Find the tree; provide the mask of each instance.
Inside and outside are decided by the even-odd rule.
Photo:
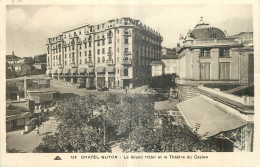
[[[92,124],[91,121],[94,118],[93,113],[94,111],[99,109],[101,102],[96,96],[90,95],[89,96],[72,98],[59,102],[55,111],[57,114],[57,119],[60,123],[58,127],[58,132],[51,136],[45,137],[43,141],[34,151],[37,152],[51,152],[56,150],[58,152],[111,152],[110,146],[103,142],[103,134],[98,132],[95,125]]]

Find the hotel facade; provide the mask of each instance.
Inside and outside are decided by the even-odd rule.
[[[151,73],[150,65],[152,61],[160,59],[161,51],[161,43],[163,39],[161,35],[156,31],[141,23],[140,21],[129,18],[122,18],[118,19],[115,19],[95,25],[89,25],[89,24],[64,32],[57,36],[48,39],[46,46],[47,50],[47,69],[46,73],[53,78],[73,83],[83,83],[88,88],[94,87],[99,88],[103,87],[120,89],[128,87],[130,88],[145,84],[147,83]]]

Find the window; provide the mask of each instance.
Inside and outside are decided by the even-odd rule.
[[[100,63],[100,57],[98,57],[97,60],[98,63]]]
[[[201,48],[200,57],[204,58],[208,57],[212,57],[210,55],[210,49],[202,49]]]
[[[100,41],[97,41],[97,46],[100,46]]]
[[[48,53],[49,55],[49,51],[48,49]]]
[[[69,58],[71,58],[71,53],[69,53]]]
[[[91,40],[89,43],[89,47],[91,47]]]
[[[119,53],[119,48],[117,48],[117,53]]]
[[[118,35],[119,34],[119,30],[117,30]]]
[[[125,38],[125,44],[128,44],[128,38]]]
[[[89,57],[89,62],[92,62],[91,57]]]
[[[219,52],[219,57],[228,58],[230,57],[230,50],[228,49],[220,49]]]
[[[105,62],[105,57],[103,55],[102,60],[102,62]]]
[[[97,52],[98,56],[100,53],[100,49],[98,49]]]
[[[54,61],[53,66],[55,66],[55,62]]]
[[[79,52],[80,54],[80,58],[81,56],[81,52]]]
[[[224,62],[226,63],[220,63],[219,66],[219,73],[220,71],[219,76],[220,80],[230,80],[230,63],[228,62]]]
[[[89,50],[89,57],[91,57],[91,50]]]
[[[53,60],[55,60],[55,56],[53,56]]]
[[[67,65],[67,61],[65,61],[65,67]]]
[[[82,60],[80,58],[80,64],[82,64]]]
[[[210,63],[201,63],[200,66],[200,74],[201,80],[210,80]]]
[[[104,29],[104,24],[102,24],[102,29]]]
[[[105,54],[105,48],[102,48],[102,54]]]
[[[87,51],[85,51],[85,56],[87,56]]]
[[[128,48],[125,48],[125,49],[124,53],[128,53]]]
[[[99,30],[99,25],[97,25],[97,29]]]
[[[67,58],[67,54],[65,54],[65,60]]]
[[[117,43],[119,43],[119,37],[117,40]]]
[[[102,40],[102,45],[105,45],[105,39]]]
[[[111,44],[112,43],[112,39],[110,37],[108,40],[108,44]]]
[[[79,46],[79,49],[81,49],[81,43]]]
[[[72,53],[72,59],[74,59],[74,53]]]
[[[55,50],[53,50],[53,54],[55,54]]]
[[[81,30],[79,30],[79,34],[81,34]]]
[[[69,45],[69,51],[71,51],[71,47]]]
[[[64,48],[65,52],[67,51],[66,47]]]
[[[87,48],[87,43],[83,44],[85,45],[85,48]]]
[[[128,76],[128,68],[125,68],[124,71],[124,76]]]
[[[74,44],[72,47],[72,50],[74,50]]]
[[[85,58],[85,64],[87,64],[87,58]]]

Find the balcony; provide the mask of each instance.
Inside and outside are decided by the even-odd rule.
[[[92,54],[88,54],[88,57],[92,57]]]
[[[107,60],[107,65],[114,65],[114,64],[113,60]]]
[[[126,36],[131,36],[133,34],[129,31],[124,31],[123,35]]]
[[[131,53],[131,51],[124,51],[125,56],[126,55],[130,55]]]
[[[89,67],[93,67],[94,66],[93,62],[88,62],[86,63]]]
[[[73,63],[70,63],[71,68],[77,68],[77,64]]]
[[[122,64],[125,65],[131,65],[132,64],[132,60],[123,60]]]
[[[63,67],[63,66],[60,62],[58,65],[59,70],[60,69],[64,68]]]
[[[112,55],[114,53],[112,51],[108,51],[107,54],[108,55]]]
[[[113,34],[112,36],[112,32],[111,34],[107,34],[108,39],[109,38],[112,38]]]

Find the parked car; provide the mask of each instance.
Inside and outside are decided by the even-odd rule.
[[[95,90],[97,88],[94,86],[92,86],[85,89],[89,90]]]

